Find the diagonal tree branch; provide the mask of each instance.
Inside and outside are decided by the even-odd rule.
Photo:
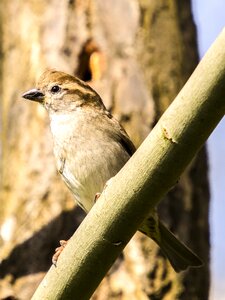
[[[179,94],[147,138],[121,171],[110,182],[93,208],[73,236],[58,260],[57,267],[52,266],[35,293],[32,299],[89,299],[92,294],[116,258],[123,249],[144,219],[165,194],[176,182],[184,169],[222,118],[225,112],[225,29],[207,53]]]

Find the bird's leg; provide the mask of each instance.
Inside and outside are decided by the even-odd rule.
[[[57,261],[59,257],[66,245],[67,245],[68,241],[64,240],[60,240],[60,242],[59,240],[60,246],[55,249],[55,253],[52,258],[52,263],[56,266]]]

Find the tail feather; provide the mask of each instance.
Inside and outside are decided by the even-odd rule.
[[[176,236],[163,225],[158,219],[151,215],[141,226],[140,231],[142,232],[152,239],[158,244],[161,249],[163,253],[169,260],[172,266],[176,272],[179,272],[185,270],[189,267],[199,267],[203,265],[201,259],[195,254],[186,246],[176,238]]]
[[[183,271],[189,267],[199,267],[203,265],[203,264],[199,257],[195,254],[185,245],[178,240],[172,232],[170,232],[159,220],[159,229],[161,237],[161,239],[159,243],[159,245],[164,255],[166,255],[174,269],[177,272]]]

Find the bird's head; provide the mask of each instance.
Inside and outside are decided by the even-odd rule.
[[[42,74],[37,83],[37,87],[26,92],[22,96],[23,98],[38,102],[44,105],[45,108],[50,112],[67,112],[75,110],[79,107],[91,107],[99,109],[105,109],[104,105],[99,95],[87,84],[81,80],[75,77],[60,71],[52,70],[47,70]]]

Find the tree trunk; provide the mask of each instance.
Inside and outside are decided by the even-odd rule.
[[[191,13],[190,0],[182,1],[110,0],[106,1],[94,0],[70,1],[14,1],[1,2],[1,55],[0,74],[2,86],[1,93],[1,109],[2,147],[1,180],[0,237],[1,249],[0,256],[2,260],[0,267],[0,298],[14,296],[19,299],[30,299],[36,287],[51,264],[51,257],[59,239],[67,239],[78,226],[84,215],[74,202],[70,193],[64,185],[56,171],[52,150],[52,143],[47,114],[42,107],[34,103],[27,103],[21,99],[21,94],[33,86],[40,73],[47,67],[54,68],[74,74],[87,81],[98,91],[107,106],[122,123],[137,147],[146,136],[181,88],[193,70],[198,60],[195,29]],[[187,169],[176,186],[160,204],[159,211],[163,219],[175,234],[200,255],[206,264],[203,268],[190,270],[178,275],[174,272],[155,244],[140,233],[136,234],[94,294],[92,299],[207,299],[209,286],[209,243],[208,214],[209,196],[207,176],[207,155],[204,147]]]

